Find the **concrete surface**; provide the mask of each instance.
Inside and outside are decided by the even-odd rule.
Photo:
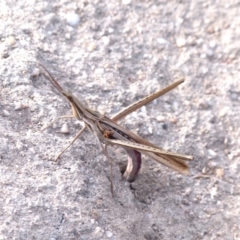
[[[0,51],[1,55],[0,74],[0,207],[0,239],[135,239],[155,240],[160,239],[240,239],[240,148],[240,63],[239,59],[240,19],[239,1],[135,1],[131,0],[113,1],[70,1],[66,0],[52,1],[4,1],[0,2]],[[76,120],[62,120],[43,132],[39,130],[58,116],[70,114],[70,107],[41,74],[35,61],[40,61],[60,83],[94,108],[111,116],[126,106],[183,76],[187,80],[176,89],[127,117],[121,124],[165,149],[195,156],[195,160],[190,163],[191,175],[182,176],[144,156],[142,170],[137,180],[131,184],[122,180],[117,163],[127,160],[127,156],[121,148],[111,147],[110,154],[114,162],[114,197],[110,196],[109,165],[92,134],[86,132],[62,157],[58,166],[51,161],[71,140],[82,125]],[[60,133],[63,126],[66,130],[69,134]]]

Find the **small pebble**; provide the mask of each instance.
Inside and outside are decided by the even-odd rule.
[[[71,37],[70,33],[66,33],[65,36],[65,37],[68,41]]]
[[[159,44],[164,45],[168,43],[167,40],[166,40],[162,38],[158,38],[157,41]]]
[[[93,42],[89,43],[89,44],[87,48],[89,52],[90,52],[94,51],[97,47],[95,43]]]
[[[176,41],[176,45],[179,47],[184,47],[186,44],[186,39],[182,38],[178,38]]]
[[[152,127],[149,127],[148,130],[151,135],[153,132],[153,131]]]
[[[191,36],[188,36],[186,42],[187,45],[191,45],[192,46],[196,45],[196,41],[195,37]]]
[[[5,51],[4,53],[3,51],[2,58],[8,58],[10,56],[9,52]]]
[[[179,17],[176,19],[176,21],[180,26],[184,21],[184,19]]]
[[[23,104],[20,102],[15,102],[14,106],[15,105],[14,111],[15,109],[15,111],[22,110],[24,108],[25,108]]]
[[[230,153],[228,155],[228,159],[231,160],[233,160],[234,156],[234,154]]]
[[[224,173],[224,169],[223,168],[220,168],[216,169],[215,173],[217,177],[223,177]]]
[[[217,155],[217,154],[214,150],[210,149],[208,151],[209,156],[212,157],[216,157]]]
[[[94,233],[96,236],[101,237],[104,231],[103,230],[101,227],[96,227]]]
[[[131,0],[122,0],[122,4],[127,5],[131,3]]]
[[[185,196],[190,194],[192,191],[192,189],[191,188],[187,188],[185,191],[184,196],[185,194]]]
[[[212,199],[217,195],[217,187],[213,187],[210,191],[211,200]]]
[[[207,109],[211,106],[209,104],[206,100],[200,99],[198,105],[200,110],[201,109],[206,110]]]
[[[174,117],[173,117],[169,119],[170,122],[174,124],[176,124],[178,121],[178,119]]]
[[[10,114],[7,110],[3,110],[3,115],[7,117],[11,115]]]
[[[161,116],[157,116],[156,119],[158,122],[164,122],[165,121],[165,117]]]
[[[72,26],[76,26],[80,21],[80,16],[78,14],[74,13],[68,13],[66,16],[67,23]]]
[[[229,111],[229,107],[225,107],[221,109],[219,113],[219,117],[225,117]]]
[[[214,51],[213,50],[209,48],[209,49],[206,50],[206,54],[209,58],[210,57],[214,56]]]
[[[141,108],[141,112],[144,114],[147,114],[147,110],[146,106],[142,106]]]
[[[108,33],[110,33],[110,34],[114,32],[114,29],[112,28],[108,28]]]
[[[213,161],[209,161],[208,166],[212,169],[217,167],[217,162]]]
[[[10,45],[8,46],[15,44],[15,38],[12,36],[10,36],[6,38],[5,41],[6,45]]]
[[[216,42],[214,41],[210,41],[209,43],[209,47],[213,49],[216,48]]]
[[[150,169],[152,171],[158,173],[156,172],[160,172],[160,171],[159,167],[154,168]]]
[[[138,33],[142,33],[143,29],[141,26],[139,26],[138,24],[136,28]]]
[[[113,233],[109,231],[106,231],[106,234],[108,238],[111,238],[113,235]]]
[[[62,129],[61,127],[60,133],[67,134],[69,134],[70,130],[69,132],[69,128],[67,124],[63,124]]]
[[[106,46],[109,45],[110,41],[110,38],[106,36],[104,36],[103,35],[102,40],[105,46],[106,44]]]

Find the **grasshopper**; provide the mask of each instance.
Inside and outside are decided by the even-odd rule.
[[[70,147],[73,143],[83,132],[86,128],[96,135],[102,149],[108,160],[110,161],[107,151],[107,145],[117,145],[123,147],[128,156],[128,164],[122,176],[128,181],[131,182],[135,180],[141,167],[141,153],[172,169],[183,174],[187,174],[189,170],[186,161],[190,161],[193,160],[193,156],[179,154],[163,150],[136,134],[128,130],[117,123],[117,121],[123,118],[132,112],[152,101],[162,95],[170,91],[175,88],[180,84],[184,82],[184,79],[182,78],[170,85],[134,103],[118,113],[114,117],[110,118],[105,115],[86,106],[70,92],[63,89],[50,73],[40,62],[39,65],[44,69],[44,74],[57,90],[64,96],[71,106],[72,110],[72,115],[63,116],[59,117],[49,124],[45,129],[61,118],[75,118],[84,122],[84,126],[77,134],[68,146],[56,157],[56,162],[66,149]],[[112,165],[111,167],[111,185],[112,183]]]

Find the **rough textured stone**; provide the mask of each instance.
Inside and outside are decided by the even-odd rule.
[[[195,1],[71,1],[65,0],[51,1],[5,1],[1,2],[0,81],[0,180],[1,192],[0,239],[166,239],[239,239],[240,205],[239,189],[240,99],[240,69],[239,56],[240,22],[238,1]],[[58,116],[70,114],[70,107],[40,73],[35,61],[40,61],[60,83],[94,108],[102,111],[111,116],[126,106],[183,76],[187,80],[181,86],[123,120],[121,124],[145,137],[160,147],[181,153],[194,155],[195,160],[190,163],[191,172],[190,176],[182,176],[145,157],[140,175],[136,181],[130,184],[122,179],[117,163],[125,161],[127,157],[121,148],[109,147],[109,153],[114,163],[114,197],[110,196],[109,163],[101,152],[94,136],[87,132],[77,140],[69,150],[62,156],[58,165],[51,161],[70,142],[81,126],[72,120],[62,120],[43,132],[39,130]],[[67,121],[70,133],[66,135],[59,133]],[[183,37],[185,41],[184,46],[178,47],[175,42]],[[74,13],[77,18],[66,19],[68,13]],[[212,160],[216,165],[207,164]]]

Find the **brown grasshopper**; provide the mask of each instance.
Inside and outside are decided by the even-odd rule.
[[[96,135],[103,150],[108,160],[110,161],[107,151],[107,146],[112,144],[122,146],[128,155],[128,163],[123,175],[124,178],[130,182],[134,181],[141,167],[141,153],[152,158],[158,162],[180,173],[188,174],[188,166],[185,161],[193,160],[193,156],[179,154],[166,151],[158,147],[139,136],[140,135],[135,134],[116,123],[119,120],[146,104],[175,88],[185,80],[181,79],[161,90],[154,93],[131,105],[118,113],[112,118],[107,117],[107,116],[84,105],[70,92],[64,90],[52,76],[48,70],[43,65],[39,64],[45,71],[45,75],[53,85],[67,100],[71,106],[72,110],[72,115],[59,117],[44,129],[51,125],[60,118],[76,118],[86,124],[77,134],[68,146],[56,157],[56,162],[66,149],[71,146],[76,139],[81,135],[83,131],[87,128]]]

